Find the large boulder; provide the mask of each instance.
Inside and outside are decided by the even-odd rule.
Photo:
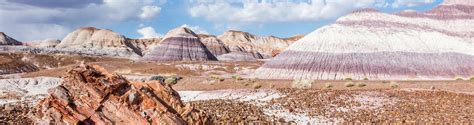
[[[137,124],[209,124],[209,117],[205,113],[197,111],[189,105],[184,105],[181,100],[177,92],[172,89],[169,85],[156,81],[144,82],[130,82],[121,76],[109,73],[99,66],[78,66],[68,72],[63,81],[59,86],[49,91],[50,95],[38,103],[30,113],[31,117],[36,123],[43,124]]]

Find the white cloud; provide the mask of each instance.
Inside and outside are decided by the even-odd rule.
[[[431,4],[435,2],[435,0],[396,0],[391,4],[392,6],[392,8],[398,8],[403,6],[412,7],[418,6],[426,4]]]
[[[312,21],[330,20],[335,19],[347,13],[360,8],[382,8],[389,7],[392,3],[387,0],[273,0],[251,1],[252,0],[240,1],[214,0],[193,0],[187,12],[193,17],[202,17],[209,21],[218,22],[257,23],[277,22]],[[420,4],[416,4],[402,1],[413,1],[411,0],[396,0],[397,4],[411,5],[415,6],[427,3],[434,0],[424,0]]]
[[[153,18],[158,15],[159,11],[160,13],[161,8],[157,6],[143,6],[142,9],[142,13],[138,16],[142,19],[149,19]]]
[[[190,29],[194,32],[198,34],[209,34],[206,30],[198,26],[191,26],[186,24],[182,24],[184,25],[181,25],[181,27],[185,27]]]
[[[87,26],[99,26],[103,27],[127,21],[139,20],[154,18],[160,12],[153,0],[99,0],[103,2],[96,2],[97,0],[87,3],[81,3],[81,6],[74,6],[56,5],[53,7],[43,5],[12,2],[5,0],[0,0],[0,24],[0,30],[17,39],[23,41],[28,41],[40,39],[53,38],[61,39],[69,32],[77,28]]]
[[[156,32],[154,28],[152,27],[151,27],[147,26],[149,27],[144,27],[137,30],[137,32],[141,34],[142,36],[142,38],[156,38],[163,37],[163,35]]]

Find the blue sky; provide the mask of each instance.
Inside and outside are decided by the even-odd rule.
[[[331,23],[339,17],[344,15],[351,11],[362,8],[375,8],[381,11],[390,13],[408,9],[423,11],[428,10],[439,4],[443,0],[246,0],[242,1],[238,0],[119,0],[63,0],[59,3],[55,0],[0,0],[0,17],[8,17],[0,19],[0,30],[21,41],[26,41],[50,38],[62,39],[68,33],[80,27],[91,26],[110,29],[131,38],[160,37],[169,30],[181,26],[186,26],[200,33],[219,35],[230,29],[240,30],[259,35],[272,35],[280,37],[289,37],[298,34],[306,34],[320,27]]]

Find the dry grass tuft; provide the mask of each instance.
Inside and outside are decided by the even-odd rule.
[[[352,82],[347,82],[343,85],[345,85],[345,87],[352,87],[356,85]]]

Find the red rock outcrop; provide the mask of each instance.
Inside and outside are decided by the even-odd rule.
[[[152,81],[144,83],[140,82],[131,82],[120,76],[107,73],[102,67],[96,66],[78,66],[68,72],[63,81],[59,86],[50,90],[50,95],[38,103],[30,113],[31,118],[38,124],[79,124],[83,123],[88,124],[197,124],[209,124],[209,117],[205,113],[197,111],[189,105],[184,106],[177,92],[172,89],[170,85],[167,85],[158,81]]]

